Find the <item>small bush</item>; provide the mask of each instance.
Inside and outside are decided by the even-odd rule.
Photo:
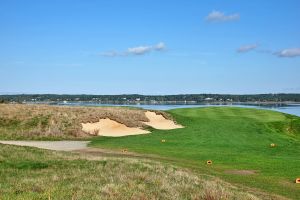
[[[48,167],[49,165],[45,163],[34,161],[29,161],[23,160],[25,161],[9,162],[5,162],[1,163],[2,167],[7,168],[11,168],[23,170],[28,170],[43,169]]]

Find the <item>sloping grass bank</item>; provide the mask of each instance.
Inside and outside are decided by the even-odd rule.
[[[16,200],[47,199],[55,200],[76,199],[84,200],[97,199],[110,199],[114,200],[118,199],[122,200],[127,199],[168,199],[172,200],[193,199],[202,199],[207,200],[222,199],[226,200],[228,199],[251,200],[260,199],[253,195],[243,192],[227,183],[215,178],[204,176],[200,176],[188,170],[184,170],[173,166],[150,161],[143,161],[135,159],[97,157],[85,156],[75,154],[55,152],[26,147],[20,147],[5,145],[0,145],[0,199],[5,200],[12,199]]]

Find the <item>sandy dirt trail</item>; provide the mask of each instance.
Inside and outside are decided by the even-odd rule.
[[[87,145],[90,142],[88,141],[0,141],[1,144],[7,144],[21,146],[26,146],[39,148],[44,149],[60,151],[72,151],[86,149],[88,148]]]
[[[14,145],[19,146],[26,146],[38,148],[43,149],[59,151],[67,151],[71,152],[78,153],[88,159],[96,159],[104,156],[113,157],[120,157],[137,158],[144,159],[165,160],[171,160],[173,159],[162,158],[158,156],[149,154],[148,155],[140,154],[133,152],[127,152],[125,153],[121,151],[115,150],[96,148],[92,148],[87,146],[89,142],[90,141],[1,141],[0,139],[0,144]]]

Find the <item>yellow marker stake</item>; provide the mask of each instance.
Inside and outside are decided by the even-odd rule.
[[[275,147],[277,145],[273,143],[272,144],[271,142],[270,147]]]

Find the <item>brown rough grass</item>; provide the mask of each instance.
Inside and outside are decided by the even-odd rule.
[[[25,139],[42,138],[69,138],[88,137],[88,135],[82,131],[81,123],[91,123],[98,122],[99,119],[108,118],[116,121],[130,127],[148,127],[142,122],[146,122],[149,120],[145,115],[144,110],[139,109],[115,107],[72,107],[60,106],[38,105],[10,104],[0,104],[0,138],[5,139],[16,139],[21,138]],[[163,114],[166,117],[171,117],[165,113],[158,111],[159,114]]]

